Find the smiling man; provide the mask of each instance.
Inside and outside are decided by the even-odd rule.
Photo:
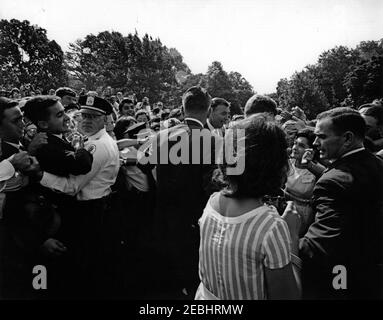
[[[230,103],[224,99],[216,97],[212,99],[212,103],[210,107],[210,113],[205,126],[208,129],[219,136],[223,137],[223,126],[228,122],[230,114]]]
[[[383,162],[371,153],[365,150],[363,144],[366,125],[361,115],[356,111],[350,108],[335,108],[319,115],[315,130],[316,137],[314,144],[319,150],[321,158],[331,160],[331,164],[318,181],[313,192],[313,203],[316,214],[315,221],[309,228],[307,232],[299,242],[300,256],[303,260],[303,276],[302,280],[304,297],[312,299],[375,299],[383,297],[382,255],[383,251]],[[294,239],[297,240],[297,231],[294,227],[290,229]],[[343,270],[340,276],[337,270]]]
[[[40,166],[44,171],[61,176],[69,176],[69,174],[78,175],[87,173],[91,170],[92,164],[92,156],[88,151],[84,149],[75,150],[72,146],[62,135],[69,131],[70,119],[66,113],[59,97],[53,96],[38,96],[27,101],[23,109],[24,115],[36,125],[39,132],[46,133],[48,143],[37,148],[35,155],[39,162]]]

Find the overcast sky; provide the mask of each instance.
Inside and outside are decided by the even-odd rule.
[[[154,37],[159,37],[164,45],[175,48],[183,55],[184,60],[194,73],[206,72],[209,64],[215,60],[220,61],[226,71],[238,71],[250,82],[258,93],[269,93],[274,92],[279,78],[289,77],[296,71],[302,70],[306,65],[315,63],[320,53],[337,45],[345,45],[353,48],[361,41],[383,39],[383,0],[202,0],[37,0],[0,0],[0,19],[15,18],[21,20],[25,19],[47,30],[48,38],[57,41],[65,52],[69,43],[90,33],[96,34],[102,31],[118,31],[125,35],[136,30],[141,36],[147,33]]]

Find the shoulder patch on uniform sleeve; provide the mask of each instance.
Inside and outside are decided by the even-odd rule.
[[[96,145],[92,144],[87,148],[87,151],[91,153],[92,155],[96,150]]]

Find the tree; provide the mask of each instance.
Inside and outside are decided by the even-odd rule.
[[[34,25],[32,27],[28,20],[21,21],[14,19],[9,20],[0,20],[0,69],[1,71],[0,84],[8,87],[20,86],[24,84],[29,83],[36,87],[45,88],[43,89],[54,88],[66,84],[67,79],[63,61],[64,56],[60,46],[54,41],[49,41],[46,35],[46,30]]]
[[[221,63],[215,60],[209,67],[206,75],[207,83],[207,89],[212,97],[220,97],[225,99],[230,100],[234,97],[232,89],[232,84],[228,75],[226,71],[224,71]]]
[[[317,114],[328,109],[329,105],[325,95],[321,89],[315,75],[308,69],[300,72],[296,72],[290,79],[292,80],[282,79],[278,82],[277,93],[280,106],[285,109],[290,110],[292,107],[297,106],[304,110],[309,119],[315,118]]]
[[[219,97],[223,98],[227,100],[231,103],[231,115],[238,114],[242,114],[244,105],[250,96],[254,94],[252,87],[244,77],[240,73],[236,72],[231,72],[228,74],[223,68],[222,64],[218,61],[214,61],[209,67],[205,77],[206,77],[207,86],[206,87],[208,91],[212,97]]]
[[[236,114],[242,113],[242,112],[247,101],[251,96],[255,94],[254,90],[250,83],[238,72],[230,72],[229,77],[235,97],[235,101],[231,101],[233,106],[233,102],[240,108],[241,112],[237,111],[236,109]],[[234,111],[233,109],[232,113],[232,115]]]
[[[355,106],[359,106],[365,103],[368,103],[383,96],[383,54],[379,56],[372,56],[372,58],[368,60],[360,60],[358,64],[354,66],[351,72],[347,75],[345,80],[345,84],[348,89]]]
[[[375,56],[379,56],[383,55],[383,39],[378,40],[380,41],[363,41],[357,46],[355,50],[358,54],[359,58],[362,60],[369,60]]]
[[[353,106],[372,101],[374,99],[382,97],[383,87],[383,69],[382,65],[383,49],[383,39],[376,41],[367,41],[361,42],[354,50],[343,46],[338,46],[321,54],[316,64],[308,66],[301,72],[297,72],[289,79],[282,79],[278,82],[277,91],[278,101],[280,106],[287,109],[295,105],[302,107],[310,117],[314,117],[320,112],[338,106]]]
[[[96,35],[87,35],[84,40],[78,40],[70,45],[70,49],[65,56],[70,74],[82,82],[89,89],[101,86],[105,87],[109,85],[128,94],[135,93],[140,100],[146,95],[152,101],[164,100],[173,104],[172,97],[176,92],[179,85],[176,78],[176,74],[179,70],[190,74],[190,70],[183,61],[183,57],[176,49],[164,47],[159,39],[154,39],[146,34],[141,40],[137,33],[124,37],[120,33],[104,31]]]
[[[329,104],[334,107],[339,106],[342,101],[347,97],[347,89],[344,84],[344,79],[357,59],[357,52],[344,46],[339,46],[324,52],[319,56],[318,63],[314,66],[311,67],[311,71],[313,72],[323,93],[324,93]]]

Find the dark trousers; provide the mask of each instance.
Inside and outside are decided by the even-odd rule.
[[[69,260],[74,264],[70,271],[70,275],[73,285],[73,294],[72,298],[86,299],[91,298],[100,298],[103,294],[103,289],[104,283],[103,272],[106,262],[104,253],[107,249],[104,244],[105,238],[105,218],[108,213],[110,205],[108,196],[100,199],[85,201],[77,201],[75,208],[66,219],[67,224],[65,230],[68,246],[68,252]]]

